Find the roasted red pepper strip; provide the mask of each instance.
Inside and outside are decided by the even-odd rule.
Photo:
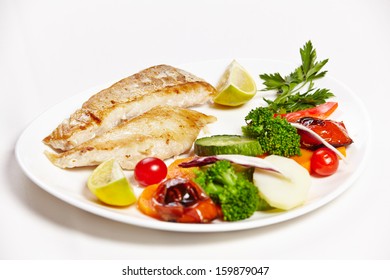
[[[139,209],[146,214],[155,218],[166,221],[184,223],[207,223],[215,219],[220,215],[220,211],[216,205],[212,201],[197,184],[190,180],[181,178],[172,178],[160,183],[157,187],[153,185],[151,191],[142,194],[138,202]]]
[[[347,146],[353,143],[353,140],[349,136],[346,128],[343,122],[339,122],[331,120],[323,120],[316,118],[305,117],[298,120],[297,122],[307,127],[316,133],[320,136],[331,145],[335,147]],[[301,137],[301,148],[316,149],[322,145],[322,143],[307,132],[301,130],[297,130]]]
[[[304,110],[283,114],[277,114],[274,116],[280,116],[290,122],[295,122],[299,119],[303,118],[304,117],[312,117],[320,119],[325,119],[331,115],[337,108],[339,103],[335,102],[327,102],[322,104],[315,107]]]

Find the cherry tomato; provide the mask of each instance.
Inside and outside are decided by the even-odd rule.
[[[161,159],[153,157],[148,157],[138,162],[134,170],[134,176],[136,181],[142,186],[146,186],[159,183],[166,177],[167,173],[167,167],[165,163]]]
[[[333,174],[337,171],[339,164],[339,160],[337,154],[328,148],[324,147],[325,148],[320,148],[315,151],[312,156],[311,161],[311,169],[312,173],[313,173],[320,176],[328,176]]]

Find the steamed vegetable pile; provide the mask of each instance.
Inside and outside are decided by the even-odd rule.
[[[187,223],[207,223],[217,219],[228,221],[237,221],[249,218],[257,211],[267,211],[274,210],[283,211],[292,209],[304,204],[307,199],[311,184],[312,176],[320,177],[329,176],[337,172],[340,159],[345,159],[347,146],[353,143],[343,122],[328,119],[338,106],[338,102],[328,101],[335,95],[328,89],[315,88],[315,81],[325,76],[326,71],[321,70],[328,60],[316,62],[317,54],[309,40],[300,51],[302,64],[284,78],[280,73],[259,75],[267,91],[274,90],[275,100],[264,99],[266,105],[252,109],[243,118],[242,135],[214,135],[197,139],[194,144],[194,157],[177,159],[167,167],[163,161],[155,158],[148,158],[139,163],[134,170],[134,178],[144,189],[137,201],[138,210],[149,216],[164,221]]]

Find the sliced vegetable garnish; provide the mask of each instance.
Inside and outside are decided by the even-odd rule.
[[[216,162],[220,159],[217,158],[217,156],[206,156],[202,157],[196,157],[189,161],[181,163],[177,166],[184,168],[199,167],[215,163]]]
[[[280,116],[290,122],[294,122],[303,117],[313,117],[321,119],[325,119],[331,115],[337,108],[339,103],[335,102],[326,102],[315,107],[307,109],[284,114],[274,114]]]
[[[293,160],[289,158],[273,155],[265,157],[265,160],[269,161],[283,169],[285,173],[289,174],[289,178],[287,180],[268,172],[263,172],[255,171],[253,179],[254,183],[258,188],[260,197],[264,199],[270,206],[283,210],[289,210],[299,206],[306,202],[312,182],[309,172],[304,168]]]
[[[296,122],[308,128],[317,134],[321,137],[327,142],[334,147],[347,146],[353,143],[353,139],[348,135],[348,132],[343,122],[336,121],[327,119],[323,120],[317,118],[307,117],[303,117]],[[312,149],[316,149],[320,147],[322,143],[310,134],[302,130],[298,130],[298,134],[300,135],[300,145],[305,148]]]
[[[186,223],[208,223],[218,217],[219,213],[218,208],[200,187],[191,180],[180,178],[170,178],[159,184],[151,185],[145,188],[138,201],[138,207],[144,214],[164,221]]]
[[[347,163],[347,160],[345,156],[338,150],[330,144],[320,136],[316,133],[310,129],[303,125],[298,123],[291,123],[291,125],[298,129],[305,131],[309,133],[318,140],[321,141],[322,144],[333,151],[343,160]]]
[[[185,168],[199,166],[203,166],[214,163],[220,160],[227,160],[234,163],[246,166],[250,166],[264,170],[275,172],[280,174],[287,178],[289,177],[285,174],[277,167],[271,163],[261,158],[249,156],[241,155],[233,155],[230,154],[226,155],[220,155],[201,157],[196,157],[190,161],[181,163],[179,166]]]
[[[238,154],[250,156],[256,156],[262,154],[262,149],[258,140],[256,139],[243,136],[239,135],[212,135],[214,136],[205,137],[197,139],[194,144],[194,151],[196,155],[201,156],[208,156],[222,154]]]
[[[183,168],[178,165],[182,164],[183,162],[187,162],[193,159],[194,158],[190,157],[188,158],[179,158],[174,160],[168,167],[168,171],[167,178],[178,178],[176,177],[185,178],[191,180],[195,179],[196,176],[195,171],[199,169],[198,167],[187,168]]]

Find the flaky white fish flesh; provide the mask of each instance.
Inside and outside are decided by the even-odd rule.
[[[161,104],[186,108],[207,102],[215,93],[214,87],[202,79],[195,76],[183,70],[167,65],[158,65],[147,69],[121,80],[110,87],[99,92],[90,98],[78,109],[54,129],[51,134],[44,138],[43,142],[56,150],[61,151],[69,150],[95,137],[103,134],[118,125],[125,120],[130,119],[143,113],[156,106]]]
[[[134,168],[137,162],[146,157],[157,157],[164,160],[181,154],[189,151],[200,132],[207,124],[214,122],[217,118],[193,110],[172,106],[156,106],[145,113],[132,119],[123,122],[118,126],[103,134],[85,142],[82,144],[70,150],[60,153],[44,152],[54,165],[63,168],[68,168],[97,165],[108,159],[115,158],[120,164],[123,169],[130,170]]]

